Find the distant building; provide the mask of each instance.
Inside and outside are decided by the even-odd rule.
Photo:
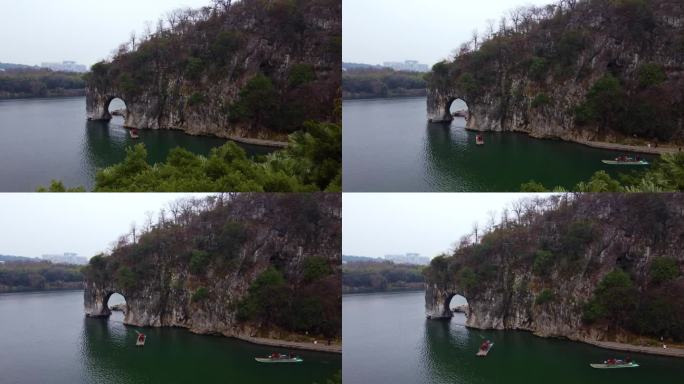
[[[430,263],[430,258],[421,256],[419,253],[407,253],[403,255],[385,255],[385,259],[393,262],[399,264],[427,265],[431,264]]]
[[[78,64],[73,61],[64,61],[61,63],[41,63],[41,67],[50,69],[54,71],[83,73],[88,71],[86,66]]]
[[[65,253],[61,255],[49,255],[51,254],[42,255],[42,259],[54,263],[65,264],[80,265],[84,265],[88,264],[88,258],[78,256],[78,254],[74,253]]]
[[[407,60],[403,62],[384,62],[383,65],[385,67],[391,68],[397,71],[422,72],[428,72],[430,67],[426,64],[422,64],[417,61],[411,60]]]

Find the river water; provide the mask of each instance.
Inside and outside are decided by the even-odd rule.
[[[583,145],[555,140],[541,140],[517,133],[483,133],[486,144],[482,146],[474,145],[477,133],[465,131],[465,119],[457,118],[450,124],[429,124],[426,120],[426,98],[343,101],[343,162],[344,190],[351,192],[409,192],[438,191],[467,192],[494,191],[501,192],[520,191],[521,184],[534,179],[550,188],[560,186],[570,189],[579,182],[590,178],[596,171],[605,170],[613,175],[631,169],[605,165],[600,160],[615,158],[623,153],[593,148]],[[452,109],[464,109],[466,105],[456,101]]]
[[[0,294],[0,384],[32,384],[47,383],[66,384],[89,383],[107,384],[182,383],[273,383],[322,384],[341,369],[341,355],[298,351],[305,361],[300,364],[259,364],[253,358],[274,352],[287,353],[289,351],[256,345],[229,338],[197,335],[182,329],[166,328],[143,329],[122,325],[123,315],[115,311],[108,320],[87,318],[83,314],[83,291]],[[148,336],[145,348],[135,347],[136,330],[143,331]]]
[[[34,192],[38,186],[48,186],[52,179],[62,180],[67,186],[84,186],[89,189],[93,187],[96,170],[121,162],[125,157],[125,148],[143,142],[148,150],[148,160],[152,162],[164,161],[170,150],[176,147],[182,147],[194,153],[206,155],[213,148],[222,145],[227,141],[219,138],[191,136],[179,131],[159,130],[140,130],[140,139],[134,140],[129,137],[128,130],[123,128],[123,118],[115,117],[109,122],[86,122],[85,98],[33,99],[0,101],[0,192]],[[272,149],[256,146],[239,144],[251,155],[268,154]],[[110,110],[122,108],[124,103],[111,102]]]
[[[638,368],[609,370],[593,369],[588,364],[614,357],[623,357],[624,353],[594,347],[586,344],[554,339],[539,338],[527,332],[470,330],[464,327],[465,317],[459,313],[449,321],[426,320],[424,312],[424,292],[407,293],[343,295],[343,329],[344,345],[343,376],[345,384],[385,383],[402,384],[430,383],[436,384],[515,383],[593,384],[618,383],[624,384],[665,383],[681,383],[684,376],[684,359],[635,354],[630,356],[642,365]],[[487,358],[476,358],[475,354],[484,338],[494,341],[494,346]],[[452,307],[466,302],[463,298],[457,297],[452,300]]]

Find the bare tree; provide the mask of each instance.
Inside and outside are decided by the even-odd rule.
[[[476,51],[479,47],[478,43],[479,39],[479,34],[477,29],[474,29],[472,32],[472,36],[471,40],[472,46],[473,51]]]
[[[131,51],[135,51],[137,46],[136,43],[136,32],[131,30],[129,42]]]
[[[132,222],[130,226],[130,236],[131,234],[132,242],[130,243],[134,244],[137,242],[136,233],[136,223],[134,222]]]

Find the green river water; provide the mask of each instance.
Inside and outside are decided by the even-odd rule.
[[[506,331],[481,331],[464,327],[465,317],[459,313],[449,321],[426,320],[424,309],[424,292],[348,295],[343,296],[343,326],[344,348],[343,375],[345,384],[387,383],[398,384],[430,383],[435,384],[515,383],[592,384],[618,383],[622,384],[681,383],[684,376],[684,359],[636,354],[630,356],[642,366],[638,368],[605,370],[590,368],[589,363],[603,361],[612,357],[624,357],[626,353],[603,349],[584,344],[564,340],[540,338],[526,332]],[[484,338],[494,341],[494,346],[486,358],[475,357],[476,353]],[[452,300],[451,307],[466,302],[463,298],[457,297]]]
[[[122,314],[115,311],[108,320],[87,318],[83,314],[83,291],[0,294],[0,384],[27,384],[52,383],[56,384],[99,383],[135,384],[154,383],[273,383],[322,384],[341,369],[341,355],[296,351],[305,361],[300,364],[259,364],[253,358],[285,350],[251,344],[230,338],[196,335],[183,329],[165,328],[143,329],[122,324]],[[135,347],[136,330],[144,332],[148,336],[145,348]]]

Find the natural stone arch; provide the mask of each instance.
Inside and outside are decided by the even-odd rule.
[[[427,98],[427,106],[428,120],[433,123],[446,122],[450,122],[454,119],[449,109],[455,100],[460,100],[464,101],[469,106],[467,99],[462,94],[456,90],[447,90],[435,88],[429,88]]]
[[[454,316],[449,306],[454,296],[459,295],[465,297],[467,297],[462,293],[454,286],[447,286],[443,287],[437,284],[427,284],[425,295],[425,303],[426,317],[429,319],[449,319]]]

